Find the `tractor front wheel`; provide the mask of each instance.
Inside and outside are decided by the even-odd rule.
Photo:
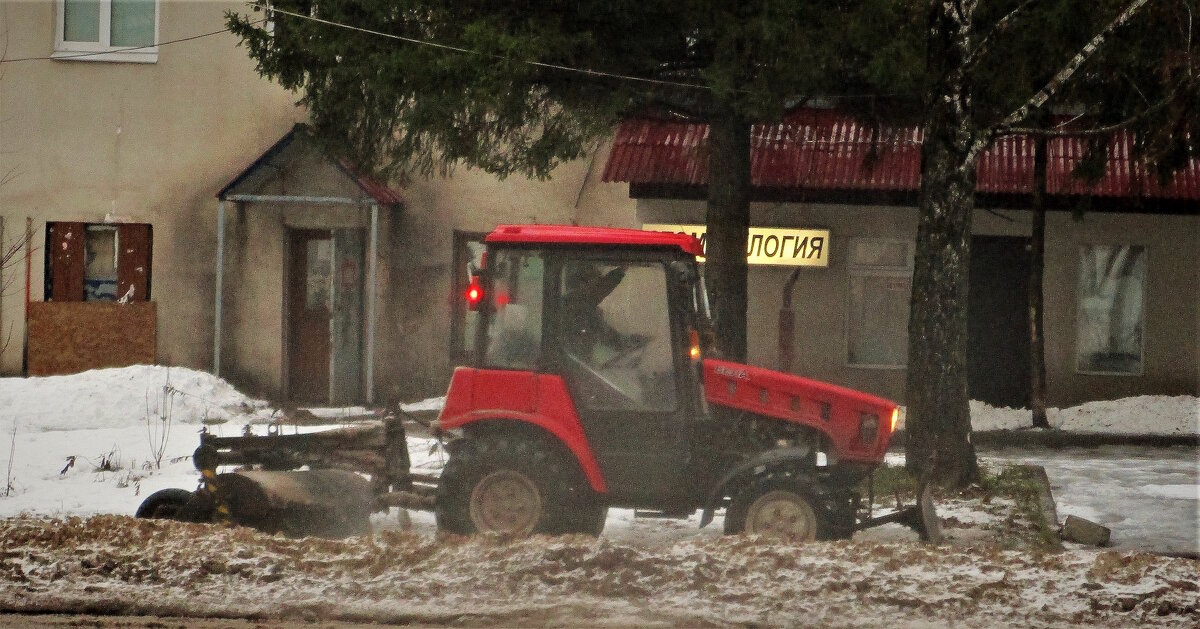
[[[726,534],[749,533],[782,540],[805,542],[828,538],[828,523],[820,501],[798,479],[787,477],[763,479],[752,483],[734,496],[727,510],[724,530]]]

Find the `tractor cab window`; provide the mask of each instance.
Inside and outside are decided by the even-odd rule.
[[[619,410],[668,411],[676,409],[676,397],[666,269],[662,264],[589,260],[566,260],[562,266],[560,318],[558,330],[565,371],[577,391],[577,402],[588,408]]]
[[[491,289],[483,297],[489,310],[484,365],[495,368],[533,370],[537,367],[541,344],[544,264],[540,252],[512,250],[498,250],[488,261],[487,272],[491,280]]]

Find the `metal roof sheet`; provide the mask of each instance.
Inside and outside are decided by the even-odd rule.
[[[751,185],[766,188],[829,190],[919,191],[922,133],[921,127],[880,127],[875,130],[836,110],[798,109],[777,123],[752,125]],[[707,185],[707,124],[653,119],[630,119],[619,125],[602,180],[640,184]],[[1088,150],[1086,138],[1055,138],[1048,140],[1047,193],[1053,195],[1088,195],[1123,198],[1138,197],[1200,201],[1200,161],[1194,159],[1166,186],[1160,185],[1155,174],[1132,156],[1134,134],[1123,131],[1112,135],[1104,177],[1092,185],[1072,176],[1072,171]],[[1033,189],[1033,137],[1011,136],[999,139],[981,156],[978,166],[978,192],[1030,194]]]
[[[485,242],[588,245],[609,245],[616,244],[636,246],[656,246],[675,247],[693,255],[703,255],[703,247],[698,239],[687,234],[619,228],[561,225],[535,224],[533,225],[499,225],[485,238]]]

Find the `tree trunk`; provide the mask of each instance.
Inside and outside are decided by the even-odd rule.
[[[750,161],[750,123],[729,109],[721,108],[710,122],[709,151],[708,201],[706,214],[707,244],[705,277],[714,314],[718,349],[727,359],[744,362],[747,355],[747,245],[749,225]]]
[[[969,257],[978,147],[976,126],[972,118],[970,98],[962,72],[964,43],[970,40],[972,17],[948,4],[931,6],[928,63],[932,75],[942,77],[930,92],[924,129],[922,177],[910,317],[907,369],[906,468],[918,476],[930,477],[947,486],[960,487],[975,481],[979,473],[971,439],[966,357]]]
[[[1033,208],[1031,239],[1029,290],[1028,296],[1030,320],[1030,361],[1032,425],[1036,428],[1050,428],[1046,411],[1046,378],[1044,344],[1044,293],[1043,289],[1045,233],[1045,216],[1044,197],[1046,184],[1047,140],[1045,136],[1038,136],[1035,152],[1034,173]]]

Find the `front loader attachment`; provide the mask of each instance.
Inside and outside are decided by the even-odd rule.
[[[311,536],[338,538],[368,533],[370,529],[369,517],[373,509],[374,496],[370,482],[358,474],[343,470],[324,469],[305,471],[238,471],[216,475],[210,485],[219,512],[225,514],[232,522],[271,533],[280,532],[292,537]]]

